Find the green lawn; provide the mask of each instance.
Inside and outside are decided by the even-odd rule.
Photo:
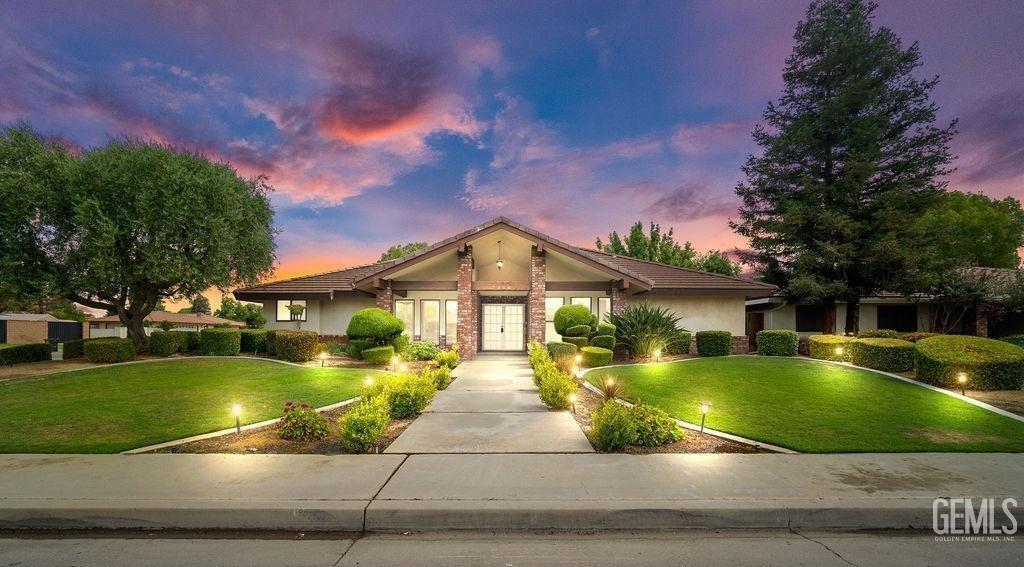
[[[16,346],[15,344],[0,343],[0,350],[11,347]]]
[[[359,369],[298,367],[260,360],[214,360],[197,358],[105,367],[0,382],[0,453],[111,453],[235,426],[229,409],[234,402],[242,405],[242,424],[279,417],[286,401],[305,402],[319,407],[358,395],[366,375],[377,371]]]
[[[904,452],[929,451],[1024,452],[1024,423],[928,389],[864,370],[807,360],[744,356],[735,356],[663,363],[604,368],[586,374],[588,381],[597,384],[606,376],[613,376],[623,383],[626,398],[648,402],[687,422],[700,423],[699,401],[706,400],[713,402],[705,425],[726,432],[804,452]]]

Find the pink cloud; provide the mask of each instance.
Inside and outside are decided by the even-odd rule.
[[[724,121],[693,125],[684,125],[677,128],[671,139],[672,146],[681,153],[687,155],[702,155],[752,147],[751,133],[755,124],[745,121]]]

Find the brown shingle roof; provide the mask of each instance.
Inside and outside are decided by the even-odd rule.
[[[245,323],[217,317],[211,315],[187,313],[175,313],[163,311],[153,311],[145,318],[145,322],[152,323],[170,322],[175,324],[186,325],[211,325],[228,324],[238,327],[244,327]],[[120,319],[115,315],[92,319],[88,322],[107,323],[119,323]]]
[[[240,289],[234,291],[235,299],[258,301],[261,295],[283,295],[306,296],[313,298],[317,296],[328,296],[334,292],[346,292],[354,290],[354,282],[377,270],[395,264],[397,260],[386,262],[360,265],[311,275],[292,278]]]
[[[587,249],[580,250],[594,257],[602,258],[607,263],[638,274],[653,282],[654,289],[694,289],[744,291],[769,294],[777,289],[775,285],[744,278],[728,276],[675,266]]]

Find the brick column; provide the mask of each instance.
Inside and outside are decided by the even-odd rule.
[[[383,287],[376,289],[376,303],[377,307],[390,313],[394,313],[394,296],[390,279],[382,281]]]
[[[530,275],[530,288],[527,300],[527,338],[528,342],[534,341],[543,343],[545,339],[544,335],[545,329],[546,266],[546,260],[544,255],[534,252],[531,258]]]
[[[626,306],[626,291],[621,288],[620,282],[616,281],[617,282],[612,282],[610,294],[611,302],[611,313],[616,314],[621,314],[624,310]]]
[[[980,303],[975,305],[975,317],[974,326],[975,335],[981,337],[988,337],[988,314],[987,305]]]
[[[465,359],[473,358],[477,352],[478,338],[478,327],[477,300],[473,285],[473,256],[471,247],[467,247],[465,251],[460,253],[458,258],[457,291],[458,311],[457,334],[457,342],[460,356]]]

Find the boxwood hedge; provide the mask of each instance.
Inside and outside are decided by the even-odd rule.
[[[799,337],[795,331],[789,330],[763,330],[756,333],[757,353],[764,356],[796,356],[798,347]]]
[[[572,344],[579,348],[589,345],[589,339],[584,336],[563,336],[563,342]]]
[[[683,330],[677,330],[675,333],[674,340],[670,341],[665,350],[665,354],[676,355],[689,354],[691,347],[692,339],[692,335],[689,331]]]
[[[177,352],[187,349],[187,335],[179,331],[155,331],[149,335],[149,353],[158,356],[168,356]]]
[[[317,355],[318,333],[311,331],[283,330],[273,330],[275,350],[274,357],[278,359],[293,362],[304,362],[314,359]]]
[[[613,356],[613,351],[609,349],[595,346],[585,346],[580,349],[582,354],[582,365],[591,368],[601,366],[606,366],[610,364]]]
[[[264,329],[242,329],[240,332],[240,348],[242,352],[259,353],[263,353],[267,352],[267,345],[268,331]]]
[[[999,340],[1013,344],[1019,347],[1024,347],[1024,334],[1016,334],[1002,337]]]
[[[557,309],[553,321],[556,332],[560,335],[564,336],[568,335],[568,330],[573,327],[585,325],[589,327],[594,318],[589,308],[582,305],[569,304],[571,305],[565,305]]]
[[[591,338],[588,345],[609,349],[614,349],[616,342],[615,336],[610,335],[598,335]]]
[[[849,362],[852,356],[851,345],[854,342],[855,338],[838,335],[813,335],[808,337],[809,354],[811,358],[830,361]]]
[[[982,390],[1019,390],[1024,384],[1024,349],[1006,342],[974,336],[942,335],[921,340],[916,345],[915,365],[918,379],[930,384],[957,388],[957,374],[965,372],[968,378],[967,388]]]
[[[896,339],[900,338],[900,332],[890,329],[877,329],[860,332],[857,336],[859,338],[885,338]]]
[[[560,364],[564,367],[571,366],[572,362],[565,361],[574,357],[578,349],[577,345],[571,343],[565,342],[552,341],[547,343],[546,348],[552,359],[556,364]]]
[[[404,323],[392,314],[382,309],[374,307],[360,310],[353,315],[346,329],[346,334],[350,340],[355,339],[364,339],[372,341],[378,345],[388,344],[395,340],[405,329]]]
[[[0,365],[11,365],[19,363],[25,363],[51,360],[51,346],[47,343],[32,343],[12,346],[0,349]]]
[[[850,345],[852,363],[858,366],[889,372],[905,372],[913,370],[914,366],[915,344],[908,341],[891,338],[859,338]]]
[[[90,339],[78,339],[74,340],[69,340],[62,343],[63,347],[63,359],[66,360],[77,358],[84,355],[84,342]]]
[[[907,333],[902,333],[899,337],[900,339],[915,343],[923,339],[928,338],[939,335],[939,333],[923,332],[911,332]]]
[[[375,347],[363,350],[362,353],[363,358],[368,364],[381,365],[388,364],[395,353],[394,347],[389,345],[385,346]]]
[[[210,356],[234,356],[239,354],[241,345],[240,330],[233,328],[207,328],[200,331],[200,347],[203,355]]]
[[[108,363],[123,362],[131,360],[135,358],[136,352],[135,345],[131,339],[123,338],[99,338],[101,339],[90,340],[85,343],[83,348],[86,360],[90,362]]]
[[[566,337],[585,337],[589,335],[591,331],[591,327],[586,324],[581,324],[579,325],[574,325],[566,329],[565,333],[562,334]]]
[[[731,354],[731,335],[730,331],[714,330],[707,331],[698,331],[695,336],[698,356],[704,357],[725,356]]]

